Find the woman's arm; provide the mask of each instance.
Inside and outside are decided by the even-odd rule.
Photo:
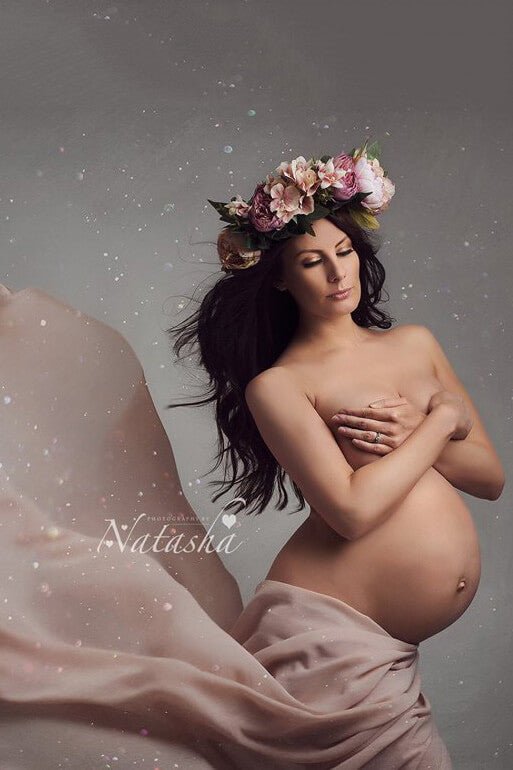
[[[285,367],[272,367],[251,380],[245,390],[246,402],[262,437],[278,462],[300,489],[308,503],[323,517],[330,527],[344,538],[356,539],[387,519],[434,462],[455,431],[457,422],[455,410],[450,404],[441,404],[435,407],[401,446],[380,460],[353,470],[344,457],[334,436],[292,374]]]
[[[496,500],[501,495],[505,481],[505,473],[499,457],[485,429],[479,414],[469,394],[455,372],[442,348],[429,328],[419,325],[410,325],[410,334],[414,335],[416,344],[422,345],[430,357],[438,379],[444,390],[457,395],[463,399],[472,419],[472,428],[465,439],[448,441],[433,465],[451,484],[460,490],[483,499]],[[428,410],[444,399],[444,392],[433,395]]]

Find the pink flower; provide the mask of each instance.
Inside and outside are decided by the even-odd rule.
[[[345,168],[336,168],[334,164],[334,159],[330,158],[327,162],[317,161],[317,167],[316,171],[320,181],[321,190],[329,187],[336,188],[340,187],[343,179],[346,174]]]
[[[272,206],[272,196],[265,191],[265,184],[258,185],[253,195],[252,203],[248,211],[248,216],[250,221],[256,229],[262,232],[266,232],[283,227],[284,223],[280,217],[274,213]]]
[[[365,152],[355,161],[355,171],[358,183],[359,192],[367,192],[371,194],[361,201],[361,205],[369,210],[373,214],[381,213],[387,209],[391,199],[395,192],[395,186],[388,178],[384,176],[384,172],[378,160],[375,158],[370,161]]]
[[[270,188],[270,193],[272,200],[270,204],[270,210],[276,213],[284,224],[288,223],[294,216],[307,214],[313,212],[315,205],[312,195],[304,194],[295,184],[285,184],[282,182],[277,182]]]
[[[242,197],[238,194],[232,198],[232,200],[227,203],[226,207],[230,216],[237,216],[241,218],[247,218],[250,207],[248,203],[242,199]]]
[[[289,180],[302,192],[307,195],[313,195],[319,186],[320,182],[316,169],[312,166],[312,160],[307,161],[302,155],[288,163],[284,161],[275,169],[285,183]]]
[[[385,211],[388,207],[392,197],[395,193],[395,186],[392,182],[388,177],[383,177],[384,191],[384,200],[382,205],[380,211],[381,212]]]
[[[348,200],[358,193],[358,183],[355,171],[355,166],[353,158],[345,153],[341,153],[333,159],[333,164],[335,169],[345,171],[345,173],[340,179],[339,183],[334,185],[333,196],[335,200]]]

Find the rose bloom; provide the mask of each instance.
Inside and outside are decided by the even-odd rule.
[[[366,153],[359,157],[355,164],[355,171],[358,182],[359,191],[372,193],[361,201],[361,205],[368,209],[371,213],[376,214],[380,213],[386,210],[395,192],[395,186],[388,178],[384,176],[384,172],[378,160],[375,158],[371,161],[367,158]]]
[[[265,190],[266,185],[263,183],[258,185],[253,195],[252,203],[248,213],[249,220],[258,231],[265,232],[276,229],[280,229],[285,223],[279,216],[275,214],[271,206],[272,198]]]
[[[336,169],[341,169],[347,171],[340,181],[339,186],[335,186],[333,190],[333,197],[337,200],[348,200],[359,192],[357,177],[355,171],[355,164],[353,158],[345,153],[341,153],[333,159],[333,164]]]

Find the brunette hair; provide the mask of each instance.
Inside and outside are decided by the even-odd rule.
[[[252,378],[271,366],[288,345],[295,331],[299,317],[299,308],[289,292],[279,291],[274,285],[280,274],[283,241],[277,241],[254,266],[223,275],[206,293],[196,311],[184,321],[166,330],[174,341],[171,348],[177,357],[185,347],[197,355],[199,365],[207,371],[209,382],[206,393],[196,401],[168,404],[166,408],[181,406],[200,406],[214,402],[218,444],[215,462],[209,473],[217,469],[224,459],[224,480],[208,482],[222,488],[211,499],[215,501],[234,487],[236,496],[250,502],[245,512],[261,514],[278,488],[277,509],[282,510],[289,504],[285,483],[287,475],[263,440],[244,398],[245,387]],[[359,257],[359,275],[361,286],[361,300],[351,315],[356,324],[362,327],[389,328],[397,320],[376,306],[381,300],[386,271],[376,255],[381,245],[379,238],[360,227],[344,208],[325,217],[350,236],[353,246]],[[289,479],[299,503],[292,513],[304,509],[305,499],[297,484]]]

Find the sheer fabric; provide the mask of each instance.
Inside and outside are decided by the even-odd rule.
[[[104,537],[108,520],[116,520],[120,535],[144,512],[144,532],[158,533],[169,516],[189,534],[206,532],[183,495],[171,446],[152,402],[139,361],[122,334],[36,288],[13,293],[4,287],[0,296],[0,351],[3,363],[1,419],[0,514],[2,597],[0,604],[0,769],[9,770],[60,768],[224,768],[292,770],[296,768],[451,770],[450,758],[431,716],[430,703],[420,690],[417,646],[394,638],[371,619],[338,599],[277,581],[263,580],[244,610],[237,585],[215,552],[145,554],[108,545]]]

